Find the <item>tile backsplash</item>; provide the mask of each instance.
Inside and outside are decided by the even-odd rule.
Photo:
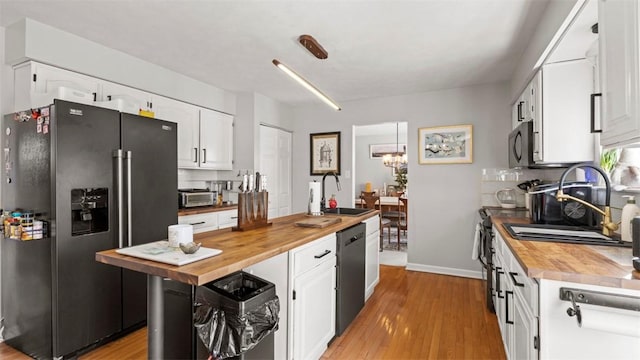
[[[482,171],[480,184],[481,202],[480,206],[500,206],[495,196],[496,191],[503,189],[511,188],[516,190],[516,205],[519,207],[525,207],[525,191],[519,189],[517,185],[528,180],[538,179],[545,183],[549,183],[558,182],[565,169],[507,169],[494,168],[490,169],[483,169]]]

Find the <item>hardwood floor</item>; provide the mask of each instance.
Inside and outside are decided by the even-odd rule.
[[[342,336],[334,340],[322,357],[323,360],[342,359],[506,359],[495,315],[487,311],[484,302],[483,283],[479,280],[425,273],[406,271],[402,267],[382,266],[381,267],[381,281],[362,311]],[[147,356],[146,345],[146,329],[142,329],[82,356],[79,360],[116,359],[146,360]],[[0,343],[0,360],[21,360],[30,358]]]

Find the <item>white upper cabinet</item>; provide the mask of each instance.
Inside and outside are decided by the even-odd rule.
[[[199,162],[200,168],[215,170],[233,170],[233,116],[215,111],[204,109],[200,109],[200,151]]]
[[[131,114],[139,115],[141,110],[151,110],[151,94],[137,89],[106,81],[101,81],[101,100],[96,103],[97,106],[105,107]]]
[[[150,101],[156,118],[164,120],[173,121],[178,124],[178,168],[199,168],[199,109],[195,106],[167,98],[155,96]]]
[[[599,61],[602,96],[601,116],[602,124],[601,145],[606,146],[621,145],[640,141],[640,121],[638,107],[640,102],[639,91],[640,82],[638,49],[639,45],[639,6],[637,1],[607,0],[600,0],[598,9],[599,27],[600,57]]]
[[[91,77],[65,70],[34,62],[28,62],[14,68],[14,111],[21,111],[26,109],[46,106],[53,103],[53,99],[60,99],[87,104],[93,104],[99,92],[99,80]]]
[[[534,152],[534,162],[539,163],[564,163],[593,161],[595,152],[595,136],[591,133],[589,100],[593,89],[593,67],[586,59],[580,59],[543,65],[541,72],[541,80],[537,81],[540,90],[536,93],[540,100],[540,105],[535,113],[534,128],[534,137],[537,128],[541,133],[541,152],[537,160]]]

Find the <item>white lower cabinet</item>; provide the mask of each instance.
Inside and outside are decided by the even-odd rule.
[[[328,342],[335,336],[336,300],[336,237],[335,233],[289,251],[289,283],[293,285],[290,290],[289,349],[290,358],[298,360],[307,359],[319,359],[327,347]]]
[[[218,229],[218,217],[216,213],[213,212],[209,213],[199,214],[180,216],[178,218],[178,224],[189,224],[193,226],[194,233],[198,233],[216,230]]]
[[[375,287],[379,281],[379,243],[380,239],[379,216],[375,216],[364,221],[366,228],[365,266],[365,302],[373,294]]]
[[[538,283],[533,279],[528,277],[499,233],[494,228],[494,235],[495,293],[494,304],[500,330],[506,353],[508,359],[538,359],[539,345],[538,317],[539,313],[538,304]]]
[[[178,216],[178,224],[188,224],[192,225],[194,229],[194,233],[199,233],[232,227],[237,225],[237,209],[229,210],[199,214]]]

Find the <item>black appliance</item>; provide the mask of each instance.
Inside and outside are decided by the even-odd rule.
[[[574,163],[549,163],[535,162],[534,155],[539,154],[542,150],[542,138],[536,143],[536,138],[539,134],[534,132],[532,120],[520,124],[509,134],[508,141],[508,160],[510,168],[560,168],[572,166]]]
[[[509,167],[512,168],[520,167],[525,168],[535,165],[533,157],[534,149],[533,126],[533,122],[528,121],[521,124],[509,134],[508,146],[509,154]]]
[[[494,251],[492,245],[493,234],[491,218],[487,213],[485,209],[480,209],[479,212],[481,220],[478,225],[480,240],[478,244],[478,258],[483,268],[486,275],[485,292],[486,306],[491,312],[495,313],[495,308],[493,300],[493,282],[492,273],[494,270],[493,259],[492,255]]]
[[[125,332],[143,325],[146,319],[146,278],[144,274],[96,262],[95,252],[167,239],[167,226],[177,223],[177,203],[174,198],[177,185],[177,125],[171,122],[152,119],[87,105],[55,100],[52,106],[9,115],[4,118],[4,164],[2,194],[3,208],[32,210],[38,218],[48,221],[50,233],[42,239],[21,241],[4,238],[1,243],[2,265],[2,313],[4,317],[4,340],[11,346],[35,358],[56,358],[73,356]]]
[[[532,222],[536,224],[567,225],[588,227],[591,228],[598,228],[601,221],[602,216],[592,209],[578,202],[570,200],[560,202],[555,198],[558,188],[558,183],[535,186],[529,193],[530,199],[530,209]],[[598,202],[598,192],[591,183],[576,182],[572,183],[568,183],[563,186],[563,192],[592,204]]]
[[[341,335],[355,318],[364,306],[365,268],[365,247],[366,225],[361,223],[336,233],[337,239],[337,280],[336,295],[337,299],[336,304],[336,336]]]

